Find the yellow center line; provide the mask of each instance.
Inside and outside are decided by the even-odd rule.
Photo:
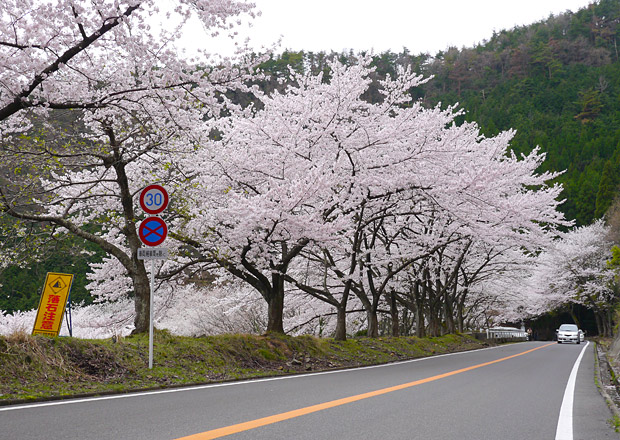
[[[513,355],[492,361],[475,365],[419,380],[348,397],[314,405],[254,420],[191,435],[176,439],[177,440],[210,440],[272,424],[331,408],[400,390],[441,379],[518,357],[555,344],[551,343]]]

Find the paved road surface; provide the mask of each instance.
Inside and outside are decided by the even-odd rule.
[[[170,440],[176,439],[197,440],[215,438],[259,440],[264,439],[327,439],[554,440],[587,440],[620,439],[607,423],[612,416],[595,386],[593,345],[562,345],[545,342],[529,342],[361,369],[145,393],[5,407],[0,407],[0,439],[5,440],[117,440],[121,439]],[[581,361],[575,377],[574,392],[566,392],[571,372],[581,354]],[[572,405],[560,416],[562,403],[574,398]]]

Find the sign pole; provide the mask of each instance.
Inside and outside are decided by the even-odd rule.
[[[153,350],[154,328],[153,324],[155,285],[155,259],[168,259],[168,250],[163,248],[157,249],[143,249],[142,247],[137,249],[137,256],[138,260],[151,259],[149,311],[149,369],[153,369]],[[140,195],[139,200],[140,205],[144,212],[151,215],[156,215],[162,212],[168,206],[169,198],[167,191],[160,185],[152,184],[143,189]],[[166,222],[158,217],[148,217],[142,221],[138,229],[139,237],[143,244],[150,247],[154,247],[161,244],[165,241],[168,231]]]
[[[65,317],[67,324],[69,335],[71,338],[72,336],[72,324],[71,307],[72,303],[71,302],[71,292],[69,291],[66,309],[65,316]]]
[[[151,260],[150,288],[149,324],[149,369],[153,368],[153,313],[154,296],[155,284],[155,260]]]

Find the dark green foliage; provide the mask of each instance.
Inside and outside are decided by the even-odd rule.
[[[0,284],[1,288],[0,303],[0,310],[10,313],[21,310],[30,310],[38,306],[41,293],[47,272],[54,272],[75,274],[71,290],[71,300],[73,305],[93,303],[93,299],[85,287],[88,282],[86,275],[89,271],[88,263],[100,261],[102,257],[101,252],[96,253],[92,244],[84,243],[73,237],[67,237],[66,240],[49,247],[42,261],[33,261],[24,268],[17,266],[12,266],[0,271]],[[90,248],[91,252],[83,253]]]
[[[490,135],[513,127],[517,132],[511,147],[518,153],[529,153],[537,144],[548,154],[541,171],[567,171],[557,180],[565,186],[563,196],[566,200],[562,208],[567,217],[583,225],[604,214],[618,190],[620,107],[620,67],[617,50],[618,23],[620,19],[620,1],[604,0],[576,13],[563,14],[532,25],[498,33],[487,42],[473,49],[451,50],[444,54],[442,66],[431,66],[429,73],[439,72],[428,88],[427,99],[430,104],[459,102],[467,111],[466,119],[480,124],[483,133]]]
[[[617,193],[618,188],[620,184],[620,144],[617,143],[613,156],[605,162],[598,188],[595,210],[595,217],[601,217],[606,213]]]

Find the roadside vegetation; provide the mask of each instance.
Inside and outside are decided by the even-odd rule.
[[[306,336],[292,337],[280,335],[261,336],[244,334],[197,337],[178,337],[164,331],[156,331],[154,339],[154,368],[148,370],[148,335],[137,335],[119,339],[91,340],[64,337],[52,338],[17,333],[7,337],[0,337],[0,403],[69,397],[86,394],[92,395],[169,387],[308,372],[378,364],[480,348],[488,345],[467,335],[449,335],[431,338],[402,337],[374,338],[351,338],[345,342]]]

